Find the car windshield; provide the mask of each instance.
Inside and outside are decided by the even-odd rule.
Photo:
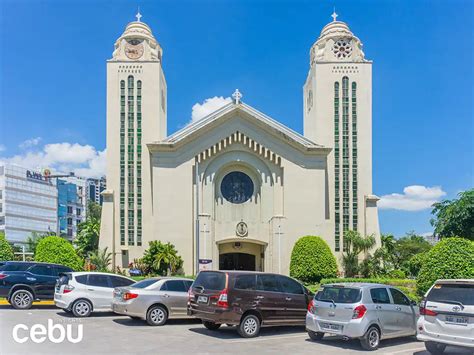
[[[161,280],[159,279],[145,279],[130,285],[130,287],[137,288],[145,288],[154,284],[159,281]]]
[[[33,264],[21,263],[8,263],[0,266],[0,271],[25,271]]]
[[[315,299],[318,301],[340,303],[355,303],[360,301],[361,295],[360,289],[356,288],[352,288],[337,286],[326,286],[316,294]]]
[[[474,306],[474,285],[470,284],[436,284],[429,293],[427,297],[427,301],[443,303],[456,304],[461,303],[464,307],[465,305]]]
[[[226,277],[225,273],[217,272],[201,272],[193,284],[193,288],[196,287],[203,287],[204,289],[217,290],[224,290],[226,282]]]

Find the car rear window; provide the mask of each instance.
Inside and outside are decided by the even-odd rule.
[[[69,282],[71,275],[69,274],[62,274],[57,281],[57,285],[61,286],[62,285],[67,285]],[[76,279],[77,281],[77,276]]]
[[[217,272],[201,272],[193,284],[193,287],[201,286],[205,289],[212,290],[223,290],[226,286],[226,277],[225,273]]]
[[[161,280],[159,279],[144,279],[129,286],[136,288],[140,288],[142,289],[152,285]]]
[[[429,293],[427,297],[427,301],[443,303],[455,304],[460,303],[463,305],[467,305],[471,306],[474,305],[474,285],[463,284],[436,284]]]
[[[316,300],[321,301],[327,301],[337,303],[345,303],[347,304],[359,302],[361,298],[361,293],[360,289],[356,288],[341,287],[333,286],[328,286],[330,287],[325,287],[315,295]]]
[[[31,268],[32,264],[16,263],[8,263],[0,266],[0,271],[26,271],[30,266]]]

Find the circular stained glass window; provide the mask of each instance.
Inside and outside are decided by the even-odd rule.
[[[235,171],[226,175],[223,179],[221,185],[221,192],[224,198],[228,201],[232,203],[239,204],[243,203],[249,200],[252,196],[254,192],[254,185],[252,180],[249,176],[242,172]]]

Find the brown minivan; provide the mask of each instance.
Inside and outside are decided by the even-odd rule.
[[[312,298],[312,293],[296,280],[286,276],[268,273],[244,271],[201,271],[189,290],[188,314],[202,320],[205,327],[211,330],[216,330],[223,324],[238,326],[238,333],[243,337],[254,337],[258,335],[261,326],[300,325],[305,325],[305,319],[308,305]]]

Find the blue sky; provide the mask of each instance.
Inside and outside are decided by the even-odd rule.
[[[24,164],[51,165],[58,169],[73,169],[80,173],[96,173],[102,169],[105,143],[105,62],[112,54],[114,42],[134,16],[139,4],[144,22],[149,24],[164,50],[164,68],[168,85],[168,134],[190,122],[193,105],[215,96],[228,97],[236,87],[244,93],[244,101],[302,133],[302,86],[308,70],[309,50],[324,25],[328,23],[334,6],[340,17],[363,42],[366,58],[373,60],[373,166],[374,193],[384,197],[385,208],[379,211],[382,232],[402,235],[411,230],[422,233],[431,231],[429,202],[445,198],[452,198],[460,191],[473,187],[474,144],[473,93],[473,1],[177,1],[21,1],[3,0],[0,4],[0,159]]]

